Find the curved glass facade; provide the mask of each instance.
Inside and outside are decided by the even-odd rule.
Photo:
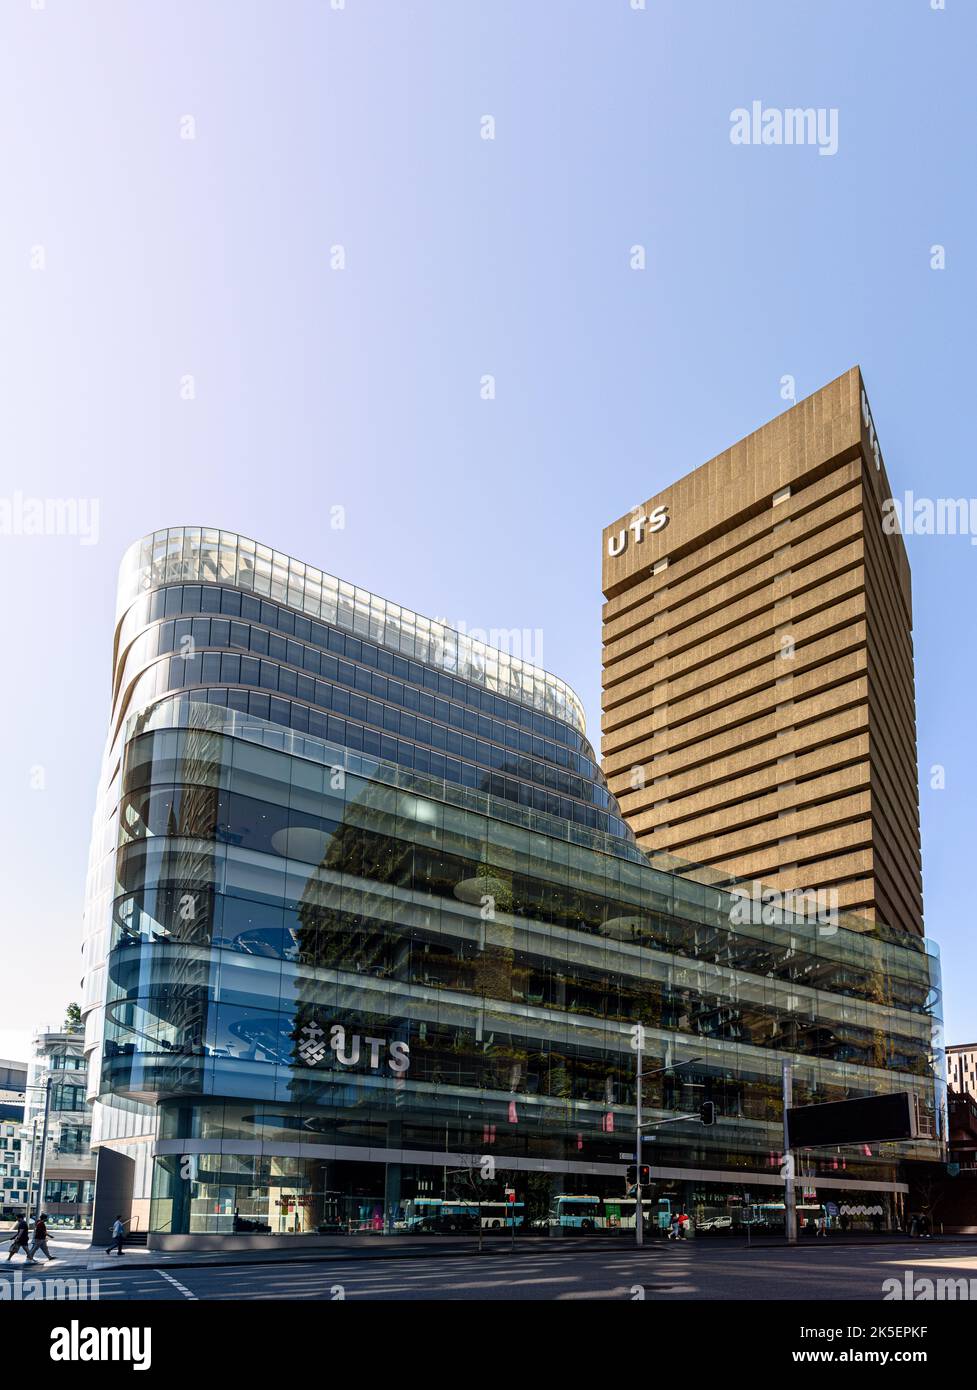
[[[443,671],[241,591],[221,586],[169,585],[135,601],[123,625],[117,674],[121,715],[172,691],[193,690],[196,698],[306,732],[570,820],[618,835],[628,834],[584,735],[571,725]]]
[[[116,648],[115,711],[93,839],[86,938],[86,1015],[91,1094],[157,1131],[151,1230],[159,1243],[283,1234],[461,1229],[476,1219],[494,1225],[507,1187],[515,1189],[521,1231],[628,1225],[621,1153],[634,1148],[634,1025],[643,1025],[646,1069],[694,1062],[645,1083],[645,1117],[671,1120],[712,1099],[721,1118],[713,1129],[688,1120],[668,1124],[652,1142],[651,1219],[680,1201],[707,1230],[739,1201],[774,1213],[781,1184],[781,1065],[793,1062],[796,1104],[908,1089],[919,1095],[925,1130],[914,1151],[939,1154],[942,1114],[933,1061],[939,1046],[939,965],[923,942],[795,919],[745,921],[729,892],[654,868],[626,835],[579,722],[409,656],[274,597],[260,599],[216,569],[211,582],[145,569],[153,538],[129,552]],[[899,1146],[804,1154],[801,1175],[811,1202],[849,1197],[890,1223],[900,1203]],[[473,1212],[470,1164],[490,1159]]]
[[[184,527],[159,531],[133,544],[122,561],[118,595],[119,617],[139,594],[169,582],[229,583],[239,589],[284,605],[303,616],[332,623],[345,631],[475,683],[486,690],[524,703],[528,707],[557,717],[585,732],[583,705],[567,684],[540,668],[457,631],[437,619],[428,619],[243,536],[217,529]]]

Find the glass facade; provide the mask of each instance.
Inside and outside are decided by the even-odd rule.
[[[486,691],[513,698],[538,711],[553,714],[583,732],[585,721],[581,701],[564,682],[530,663],[459,632],[439,620],[424,617],[247,538],[217,529],[186,527],[159,531],[131,545],[121,565],[117,613],[122,618],[137,595],[170,582],[227,583],[242,590],[284,605],[304,617],[319,619],[442,671],[454,673]]]
[[[86,928],[86,1018],[90,1095],[156,1128],[151,1231],[161,1237],[447,1231],[512,1222],[521,1233],[634,1227],[623,1170],[635,1142],[635,1024],[643,1026],[645,1069],[670,1068],[644,1083],[645,1119],[674,1121],[711,1099],[720,1115],[714,1128],[684,1119],[650,1131],[644,1158],[653,1167],[645,1218],[658,1230],[684,1205],[702,1234],[782,1221],[782,1063],[793,1062],[796,1105],[908,1089],[918,1095],[923,1129],[915,1145],[868,1145],[800,1157],[799,1209],[829,1211],[870,1228],[899,1218],[902,1157],[939,1155],[942,1136],[938,964],[931,946],[863,923],[860,931],[804,920],[746,921],[728,890],[652,866],[626,832],[588,744],[575,695],[546,673],[514,669],[484,649],[471,658],[418,649],[422,619],[388,605],[376,620],[358,591],[278,557],[258,587],[257,546],[215,531],[162,532],[133,547],[123,568],[113,718],[93,837]]]
[[[130,703],[138,708],[170,691],[201,687],[196,697],[364,751],[573,821],[622,835],[627,833],[594,761],[593,751],[581,733],[553,718],[324,624],[299,618],[278,606],[226,587],[167,586],[135,605],[143,620],[139,637],[127,648],[121,678],[136,676],[129,692]],[[222,614],[243,616],[208,617],[204,605],[218,603]]]

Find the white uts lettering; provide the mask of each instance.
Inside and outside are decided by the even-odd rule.
[[[297,1052],[299,1060],[308,1066],[317,1066],[332,1052],[337,1062],[343,1067],[355,1067],[363,1061],[374,1071],[382,1067],[382,1053],[386,1050],[388,1068],[396,1074],[402,1074],[409,1069],[409,1043],[399,1040],[388,1042],[386,1039],[349,1033],[343,1024],[330,1025],[327,1038],[325,1030],[313,1020],[300,1030]]]
[[[617,534],[608,537],[608,553],[612,558],[623,554],[627,547],[629,531],[633,536],[636,544],[641,542],[646,534],[654,534],[661,531],[669,522],[668,509],[667,505],[660,505],[647,514],[639,514],[634,516],[626,528],[622,528]]]
[[[872,453],[877,471],[881,469],[882,459],[873,421],[866,394],[863,388],[861,395],[861,405],[863,421],[869,434],[869,446]]]
[[[390,1051],[387,1063],[392,1072],[401,1073],[409,1068],[409,1045],[402,1041],[394,1041],[389,1043],[384,1039],[369,1037],[362,1038],[356,1034],[347,1035],[345,1028],[341,1025],[334,1025],[331,1029],[331,1038],[330,1045],[339,1063],[344,1066],[354,1066],[359,1064],[362,1044],[369,1048],[369,1066],[376,1071],[381,1066],[380,1053],[382,1048],[386,1048]]]

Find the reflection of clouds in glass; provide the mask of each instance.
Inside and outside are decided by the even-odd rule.
[[[453,891],[456,898],[470,905],[481,906],[487,897],[495,901],[504,901],[506,894],[511,894],[510,886],[501,879],[487,875],[462,880],[455,885]]]
[[[228,1020],[222,1008],[220,1021],[223,1026],[220,1045],[227,1048],[227,1055],[249,1060],[269,1060],[291,1067],[293,1046],[292,1032],[287,1016],[250,1011],[244,1017]],[[245,1044],[243,1052],[239,1044]]]
[[[164,583],[226,580],[274,602],[286,603],[312,618],[332,623],[360,637],[367,637],[412,659],[431,663],[497,693],[569,722],[582,734],[586,732],[582,702],[565,682],[531,663],[461,633],[439,621],[429,619],[239,535],[195,526],[158,532],[132,544],[122,562],[118,592],[118,615],[138,593]]]
[[[303,827],[299,826],[278,830],[271,837],[271,844],[275,851],[285,857],[309,863],[318,863],[324,858],[331,836],[312,827]]]

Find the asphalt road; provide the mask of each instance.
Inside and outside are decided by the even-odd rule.
[[[707,1299],[804,1300],[882,1300],[884,1279],[903,1278],[907,1268],[922,1276],[972,1279],[977,1293],[977,1241],[965,1244],[847,1245],[745,1250],[702,1241],[676,1246],[658,1243],[642,1252],[587,1249],[581,1244],[560,1251],[442,1255],[425,1257],[313,1260],[264,1265],[251,1264],[161,1269],[114,1267],[89,1271],[88,1278],[97,1277],[99,1301],[115,1299],[182,1300],[264,1300],[268,1299],[422,1301],[562,1300],[659,1301]]]

